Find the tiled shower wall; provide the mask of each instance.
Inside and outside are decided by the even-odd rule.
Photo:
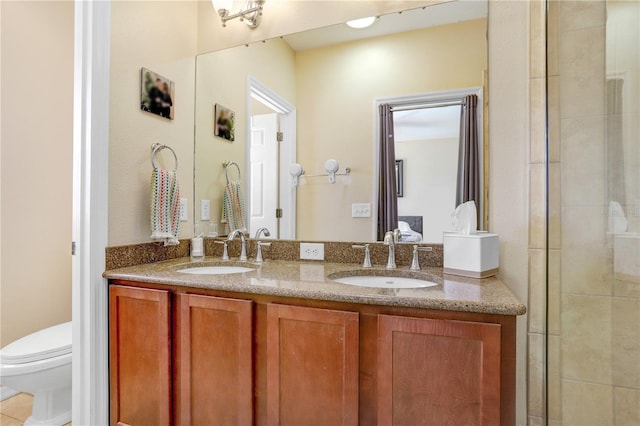
[[[531,67],[530,71],[531,111],[529,281],[529,424],[542,424],[546,414],[551,425],[639,425],[640,421],[640,240],[639,234],[640,136],[638,101],[639,35],[640,9],[636,2],[588,1],[549,1],[547,35],[547,72],[545,76],[545,6],[543,2],[531,2]],[[612,232],[609,201],[618,201],[625,212],[628,228],[623,235]],[[545,99],[548,103],[548,159],[545,158],[544,123]],[[545,388],[545,332],[548,336],[548,383]],[[624,87],[617,92],[609,86],[614,78],[624,78]],[[549,217],[545,221],[545,184],[548,177]],[[548,279],[548,315],[544,311]],[[545,389],[549,406],[545,413]]]

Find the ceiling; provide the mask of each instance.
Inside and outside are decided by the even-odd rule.
[[[447,107],[441,107],[394,112],[393,114],[395,136],[394,137],[396,143],[411,141],[438,140],[455,138],[459,138],[460,116],[460,106],[449,106]]]
[[[414,9],[396,13],[380,16],[372,26],[362,29],[354,29],[344,24],[339,24],[285,36],[283,38],[295,52],[363,39],[449,24],[486,17],[488,7],[487,0],[457,0],[428,7]]]

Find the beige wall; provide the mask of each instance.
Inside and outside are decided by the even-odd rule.
[[[150,202],[149,190],[151,170],[150,149],[152,143],[157,142],[171,146],[176,152],[179,159],[178,173],[182,197],[188,198],[190,214],[193,197],[194,104],[195,62],[197,38],[197,3],[190,1],[121,1],[112,2],[112,13],[110,101],[109,190],[109,246],[148,241],[151,233],[149,216]],[[140,110],[140,67],[145,67],[175,81],[175,119],[171,121]],[[192,214],[188,222],[181,222],[180,237],[191,237],[193,230]],[[173,167],[171,156],[165,151],[165,168]]]
[[[470,21],[369,39],[299,52],[296,56],[298,124],[297,158],[308,174],[322,173],[324,161],[330,158],[338,160],[342,167],[352,167],[351,183],[330,185],[323,179],[306,179],[307,184],[298,188],[297,236],[301,239],[312,239],[366,241],[373,240],[373,219],[351,219],[351,203],[373,203],[374,185],[373,178],[374,156],[374,105],[377,98],[482,86],[482,73],[487,67],[486,19]]]
[[[452,231],[452,224],[451,215],[456,206],[456,197],[459,138],[405,141],[395,143],[395,155],[397,160],[403,159],[404,179],[404,196],[398,199],[398,216],[408,216],[415,215],[423,217],[423,242],[442,243],[443,231]]]
[[[523,303],[527,304],[528,274],[528,180],[527,173],[529,130],[529,92],[528,87],[529,65],[529,35],[527,29],[529,25],[529,6],[528,2],[506,1],[490,1],[489,6],[489,198],[489,231],[500,234],[500,277]],[[527,320],[526,316],[520,316],[517,323],[517,425],[526,425]]]
[[[302,1],[292,0],[270,1],[265,2],[264,18],[260,26],[254,30],[248,30],[246,24],[236,19],[227,23],[227,27],[223,28],[220,22],[220,18],[212,7],[211,1],[198,1],[198,53],[205,53],[239,45],[344,22],[352,19],[384,14],[444,2],[443,0],[376,1],[346,0],[331,1],[321,0],[310,0]],[[239,9],[245,2],[235,1],[235,11]]]
[[[295,104],[295,56],[288,44],[281,39],[278,38],[262,43],[228,49],[199,56],[197,61],[196,88],[196,141],[195,145],[196,221],[200,221],[199,203],[201,199],[208,199],[211,203],[211,221],[218,224],[219,233],[224,229],[220,221],[224,186],[226,182],[224,173],[223,160],[234,161],[239,164],[244,184],[246,175],[245,160],[247,109],[247,75],[252,76],[290,102]],[[215,103],[219,103],[235,111],[235,142],[231,143],[213,135],[213,111]],[[257,112],[252,106],[252,115]]]
[[[71,267],[72,171],[73,31],[74,6],[72,1],[43,2],[1,1],[0,5],[2,66],[1,71],[2,100],[1,157],[1,239],[0,346],[37,330],[71,320]]]

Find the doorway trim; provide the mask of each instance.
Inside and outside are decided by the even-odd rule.
[[[283,210],[283,216],[280,222],[281,235],[284,235],[286,239],[296,239],[296,217],[297,213],[296,194],[296,188],[291,183],[291,178],[288,173],[289,165],[296,162],[296,107],[288,101],[262,83],[251,75],[247,76],[246,119],[245,164],[250,164],[251,108],[251,102],[252,98],[264,104],[279,114],[280,118],[280,132],[284,133],[280,148],[280,168],[279,173],[280,189],[280,205]],[[246,213],[245,223],[249,223],[249,213],[251,209],[250,185],[251,179],[251,171],[249,167],[245,167],[245,175]]]
[[[383,104],[388,104],[393,108],[413,104],[458,101],[463,99],[466,95],[474,95],[478,96],[477,122],[484,125],[483,110],[484,103],[483,94],[483,88],[479,86],[467,88],[451,90],[430,92],[400,96],[376,98],[374,104],[374,148],[373,159],[374,163],[373,172],[373,193],[374,195],[372,203],[372,240],[377,241],[378,205],[378,195],[379,191],[378,186],[379,165],[380,157],[379,106]],[[478,150],[480,162],[480,186],[485,192],[486,190],[484,179],[484,160],[485,155],[484,142],[484,132],[478,129]],[[482,213],[482,217],[486,217],[485,210],[484,195],[481,199],[479,208]]]
[[[109,424],[108,348],[108,285],[102,274],[105,269],[105,248],[108,242],[108,176],[110,49],[111,7],[110,2],[75,1],[74,26],[74,98],[73,121],[73,209],[72,232],[73,247],[72,264],[72,423],[79,425]]]

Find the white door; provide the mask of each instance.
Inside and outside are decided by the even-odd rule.
[[[276,113],[252,116],[251,127],[250,172],[250,193],[249,232],[252,237],[258,228],[266,227],[270,230],[272,238],[277,235],[277,227],[276,210],[278,206],[278,148],[277,143],[278,117]]]

